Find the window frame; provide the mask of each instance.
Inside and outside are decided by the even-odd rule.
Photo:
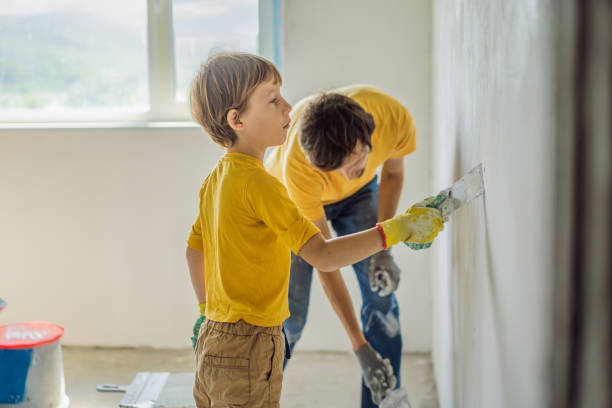
[[[147,125],[151,123],[164,123],[183,122],[176,125],[183,127],[191,120],[188,103],[176,101],[176,92],[174,40],[172,0],[146,0],[147,24],[147,52],[148,94],[149,110],[127,112],[120,110],[92,110],[83,112],[69,111],[58,113],[27,111],[13,112],[4,115],[0,109],[0,128],[13,127],[44,127],[46,123],[51,127],[78,127],[81,123],[87,127],[114,127]],[[258,0],[258,39],[257,53],[273,61],[280,67],[280,19],[282,4],[281,0]]]

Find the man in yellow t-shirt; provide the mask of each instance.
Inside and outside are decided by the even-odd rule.
[[[286,141],[272,152],[266,161],[266,168],[285,185],[291,198],[306,217],[313,221],[325,237],[330,238],[329,220],[338,236],[354,233],[394,216],[397,208],[404,178],[403,157],[416,150],[416,129],[410,113],[397,100],[373,87],[361,85],[354,85],[309,97],[296,104],[291,113],[292,122]],[[392,292],[398,287],[400,271],[387,249],[353,265],[362,294],[362,332],[353,311],[352,303],[340,272],[318,274],[327,296],[343,324],[355,350],[367,342],[384,357],[390,360],[399,383],[402,342],[400,332],[398,303]],[[306,322],[313,267],[296,255],[292,253],[289,295],[290,318],[283,322],[291,350],[299,339]],[[362,384],[362,407],[374,407],[368,387]],[[375,172],[382,165],[380,186]]]

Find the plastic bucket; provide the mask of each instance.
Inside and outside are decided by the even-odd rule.
[[[69,400],[65,393],[65,383],[60,345],[59,341],[65,330],[60,326],[52,323],[42,322],[29,322],[25,323],[0,326],[0,408],[68,408]]]

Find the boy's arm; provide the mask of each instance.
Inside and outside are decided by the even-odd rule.
[[[186,250],[186,257],[189,271],[193,288],[199,304],[206,303],[205,281],[204,272],[204,256],[203,252],[192,248],[188,246]]]
[[[329,301],[345,329],[354,350],[367,342],[361,330],[355,314],[351,298],[339,269],[332,272],[324,272],[317,270],[322,286]],[[328,226],[326,217],[324,216],[312,222],[320,229],[322,235],[327,239],[331,238],[331,234]]]
[[[382,250],[390,247],[400,242],[428,243],[433,241],[437,235],[443,228],[444,222],[440,210],[422,207],[412,207],[401,214],[377,224],[377,226],[360,232],[326,240],[321,233],[316,234],[306,242],[298,252],[299,256],[319,270],[329,272],[365,259]]]
[[[375,227],[360,232],[331,239],[327,239],[320,233],[315,235],[304,244],[298,254],[301,257],[321,272],[332,272],[342,267],[354,264],[384,249],[383,242],[381,235],[378,229]]]

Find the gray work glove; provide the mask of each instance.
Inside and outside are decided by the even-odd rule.
[[[383,359],[368,343],[355,351],[357,357],[361,366],[363,378],[366,385],[370,390],[374,404],[379,405],[386,396],[395,388],[397,381],[390,363],[389,359]]]
[[[380,297],[388,296],[398,288],[400,277],[400,270],[390,253],[390,250],[385,250],[377,253],[370,258],[369,271],[369,278],[371,290],[378,293]]]

